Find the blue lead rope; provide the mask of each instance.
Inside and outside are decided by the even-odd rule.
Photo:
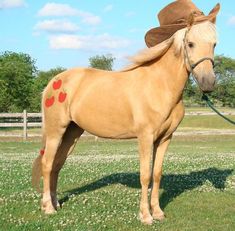
[[[211,109],[224,119],[234,125],[235,125],[235,121],[232,120],[220,113],[213,105],[213,103],[212,103],[207,95],[203,93],[202,97],[202,101],[203,99]]]

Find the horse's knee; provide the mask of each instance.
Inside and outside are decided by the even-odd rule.
[[[140,179],[141,185],[145,186],[149,184],[151,179],[151,175],[150,174],[145,172],[146,173],[141,174]]]
[[[161,179],[162,174],[162,170],[157,170],[159,171],[154,171],[153,177],[153,181],[156,183],[159,183]]]

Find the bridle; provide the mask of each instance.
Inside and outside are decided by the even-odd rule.
[[[215,60],[209,57],[206,57],[202,58],[195,63],[192,63],[189,57],[187,46],[187,42],[186,41],[187,35],[189,32],[191,27],[188,27],[185,33],[184,40],[183,38],[184,50],[184,56],[186,66],[188,62],[188,64],[190,69],[189,71],[193,78],[195,82],[196,82],[202,92],[202,90],[200,86],[196,77],[195,76],[194,69],[201,63],[207,60],[211,61],[213,67],[213,69],[215,65],[214,61]]]

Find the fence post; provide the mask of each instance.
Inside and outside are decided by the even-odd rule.
[[[27,139],[27,111],[25,110],[23,110],[23,140],[26,141]]]

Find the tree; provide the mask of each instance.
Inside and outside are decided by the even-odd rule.
[[[61,67],[57,67],[57,68],[50,69],[49,71],[39,71],[34,81],[32,88],[32,93],[30,96],[30,111],[35,112],[37,112],[41,110],[41,101],[42,93],[44,89],[47,85],[48,83],[53,77],[62,72],[66,70],[65,69]]]
[[[35,60],[31,58],[28,54],[11,52],[7,51],[0,55],[0,85],[1,89],[0,112],[18,112],[24,109],[28,109],[30,105],[29,98],[33,84],[33,80],[35,76],[37,70],[35,64]]]
[[[100,55],[102,56],[97,55],[95,56],[94,56],[90,58],[89,57],[90,67],[99,69],[111,71],[113,67],[113,63],[115,59],[115,58],[112,57],[112,55]]]
[[[1,80],[0,81],[1,96],[0,99],[0,112],[7,112],[10,104],[11,104],[11,100],[9,96],[8,98],[8,90],[7,83],[5,81]]]
[[[185,105],[187,106],[191,106],[195,101],[196,89],[197,86],[194,83],[193,79],[190,77],[187,82],[184,90],[183,96]]]
[[[222,106],[226,106],[235,107],[235,60],[231,58],[222,56],[216,56],[215,58],[216,68],[215,66],[215,71],[217,78],[217,85],[215,90],[212,95],[212,97],[220,102]]]

